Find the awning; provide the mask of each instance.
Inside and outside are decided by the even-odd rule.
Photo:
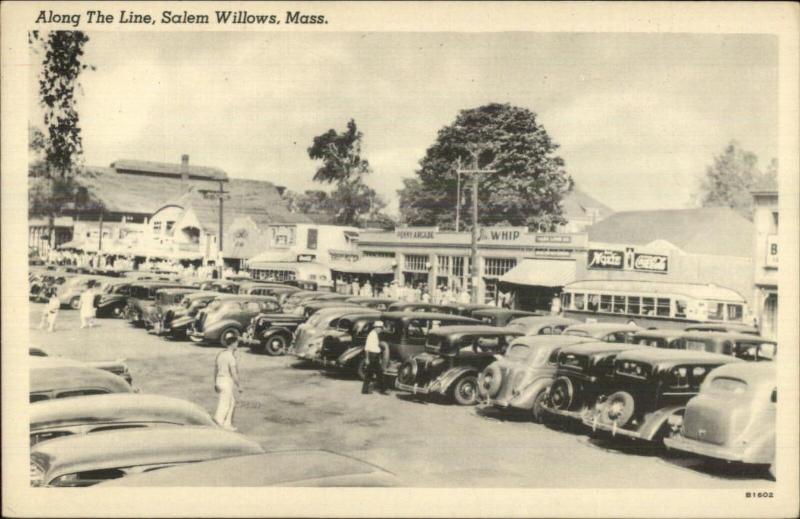
[[[363,257],[357,261],[351,262],[339,262],[331,263],[330,267],[332,271],[346,273],[361,274],[384,275],[394,274],[395,260],[390,258],[372,257]]]
[[[576,264],[574,260],[556,260],[534,259],[524,259],[522,262],[499,278],[499,283],[504,283],[530,286],[561,287],[576,280]]]

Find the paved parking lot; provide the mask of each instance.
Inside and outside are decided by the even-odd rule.
[[[408,485],[436,487],[469,486],[482,487],[717,488],[737,487],[755,491],[774,487],[759,470],[662,452],[648,453],[635,452],[631,445],[591,438],[583,431],[561,431],[528,422],[524,417],[505,417],[470,408],[418,400],[401,393],[360,395],[360,382],[348,377],[327,375],[309,367],[298,365],[293,357],[272,357],[250,354],[245,347],[241,354],[240,367],[245,390],[234,420],[240,431],[261,443],[267,451],[298,448],[325,449],[350,454],[379,465],[399,475]],[[217,401],[213,388],[213,360],[219,349],[158,338],[121,320],[100,319],[96,328],[80,330],[77,311],[61,310],[55,334],[36,330],[43,305],[31,304],[31,342],[52,354],[82,360],[127,359],[136,384],[145,392],[162,394],[194,401],[213,413]]]

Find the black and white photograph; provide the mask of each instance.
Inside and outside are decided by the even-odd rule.
[[[13,483],[34,502],[3,510],[6,516],[88,515],[109,496],[161,489],[161,495],[299,487],[291,506],[242,508],[221,498],[201,509],[184,496],[143,513],[159,515],[331,515],[344,500],[348,516],[536,515],[657,516],[779,515],[798,503],[797,125],[782,98],[797,92],[796,64],[797,38],[798,6],[774,4],[750,31],[681,29],[589,30],[597,6],[573,7],[581,28],[518,19],[491,3],[131,3],[5,3],[3,30],[13,18],[20,26],[3,37],[3,76],[13,69],[16,90],[3,89],[3,126],[14,114],[14,133],[3,129],[3,155],[14,146],[15,162],[3,161],[3,451],[30,465],[29,474],[3,466],[4,485]],[[516,510],[508,501],[525,494],[553,496]],[[354,509],[348,491],[386,497]],[[470,508],[436,506],[436,495],[450,495]],[[647,508],[648,495],[672,490],[671,498]],[[667,508],[688,491],[697,507]],[[722,3],[721,19],[739,20],[735,5]],[[352,21],[372,8],[376,29]],[[522,12],[545,14],[545,5],[515,5]],[[102,514],[137,515],[136,509],[106,508]],[[428,505],[406,508],[421,490]],[[625,6],[608,2],[609,12],[625,16]],[[628,496],[615,510],[614,494]]]

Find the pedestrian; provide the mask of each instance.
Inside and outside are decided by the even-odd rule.
[[[431,299],[430,295],[427,289],[423,289],[422,293],[421,300],[424,303],[430,303]]]
[[[90,280],[87,285],[87,289],[83,291],[80,297],[79,308],[81,324],[81,328],[93,327],[94,325],[93,321],[95,314],[94,298],[95,300],[94,280]]]
[[[465,289],[459,292],[457,299],[457,303],[462,304],[469,304],[471,300],[471,298],[468,290]]]
[[[362,389],[362,394],[371,394],[370,386],[373,381],[377,382],[377,386],[380,394],[387,394],[383,382],[383,377],[381,361],[382,352],[380,342],[379,334],[383,327],[383,321],[375,321],[373,328],[368,334],[365,345],[365,353],[366,367]]]
[[[55,324],[58,313],[60,309],[60,301],[57,295],[57,291],[54,289],[49,289],[49,297],[47,305],[43,314],[40,326],[42,330],[47,326],[49,332],[55,331]]]
[[[236,404],[235,392],[241,393],[242,389],[239,378],[238,369],[238,341],[233,341],[228,347],[217,355],[215,362],[215,390],[219,395],[218,405],[214,417],[215,422],[222,428],[232,431],[238,430],[233,425],[233,417]]]

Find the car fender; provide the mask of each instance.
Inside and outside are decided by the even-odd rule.
[[[102,308],[113,305],[121,303],[126,303],[126,296],[112,294],[108,295],[102,296],[98,303],[97,307]]]
[[[553,381],[553,376],[545,376],[537,378],[532,382],[520,390],[520,393],[512,398],[508,404],[512,407],[528,410],[532,409],[534,400],[541,391],[546,391]]]
[[[236,327],[241,333],[244,329],[241,324],[237,321],[233,319],[224,319],[215,322],[209,325],[208,323],[204,323],[203,334],[207,339],[216,340],[219,336],[222,330],[230,326]]]
[[[669,406],[658,410],[648,415],[641,427],[639,429],[639,434],[641,439],[649,441],[653,440],[663,426],[671,416],[677,414],[681,415],[685,412],[686,405],[676,405],[674,406]]]
[[[765,424],[765,427],[759,427],[758,431],[755,431],[748,447],[744,450],[742,461],[746,463],[769,464],[774,462],[775,456],[775,431],[773,426]]]
[[[460,366],[458,367],[450,368],[433,381],[430,386],[431,391],[436,391],[443,395],[447,394],[453,384],[464,375],[471,374],[476,376],[480,373],[476,368],[469,366]]]
[[[345,351],[337,360],[338,365],[345,365],[349,364],[359,357],[363,354],[364,346],[354,346]]]
[[[270,327],[262,333],[262,339],[266,341],[270,338],[275,335],[283,335],[287,337],[290,343],[293,336],[293,332],[287,328],[283,327]]]
[[[173,318],[172,322],[170,324],[170,329],[179,329],[187,327],[195,321],[194,317],[184,315],[177,318]]]

